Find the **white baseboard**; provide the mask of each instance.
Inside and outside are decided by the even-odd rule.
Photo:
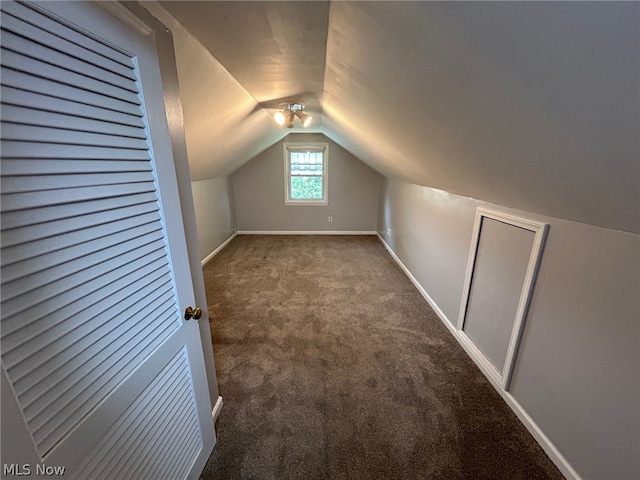
[[[215,425],[215,422],[219,416],[221,412],[221,410],[223,406],[223,398],[220,396],[218,396],[215,406],[213,407],[212,414],[213,420]]]
[[[503,389],[502,385],[492,376],[490,372],[473,350],[466,343],[454,325],[428,294],[409,270],[402,262],[380,234],[376,232],[379,239],[385,248],[425,299],[454,337],[486,377],[531,434],[540,445],[549,457],[567,479],[580,480],[582,479],[571,465],[512,395]]]
[[[444,313],[433,300],[413,275],[397,256],[391,248],[385,241],[381,235],[377,233],[378,238],[389,253],[425,299],[431,307],[447,327],[454,336],[456,332],[454,325],[449,320]]]
[[[238,234],[249,235],[375,235],[378,233],[375,231],[239,231]]]
[[[232,234],[227,240],[218,247],[210,254],[201,261],[201,265],[203,266],[208,262],[224,248],[230,242],[238,235],[237,231],[236,233]]]

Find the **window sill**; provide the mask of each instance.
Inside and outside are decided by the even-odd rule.
[[[288,206],[328,206],[329,202],[325,200],[285,200],[285,205]]]

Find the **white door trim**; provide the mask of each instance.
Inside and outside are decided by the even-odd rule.
[[[461,303],[457,326],[457,331],[459,338],[504,390],[508,390],[527,313],[549,225],[544,223],[489,209],[478,207],[476,211]],[[490,218],[514,226],[528,230],[534,233],[534,239],[519,300],[515,318],[509,342],[504,366],[502,373],[493,365],[466,334],[463,330],[466,316],[478,251],[483,218]]]

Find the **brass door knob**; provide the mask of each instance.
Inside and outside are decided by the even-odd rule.
[[[201,309],[196,307],[195,309],[190,306],[188,306],[185,310],[185,312],[184,316],[185,320],[188,320],[192,318],[196,320],[200,319],[202,315],[202,311]]]

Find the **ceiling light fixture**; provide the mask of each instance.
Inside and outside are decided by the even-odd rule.
[[[299,119],[301,123],[305,128],[309,126],[311,122],[312,118],[311,115],[305,113],[301,110],[297,110],[296,109],[295,114]]]
[[[295,103],[284,103],[280,104],[280,110],[274,114],[274,118],[277,123],[286,127],[287,128],[293,128],[296,115],[304,127],[309,127],[313,116],[303,112],[305,105],[299,102]]]

